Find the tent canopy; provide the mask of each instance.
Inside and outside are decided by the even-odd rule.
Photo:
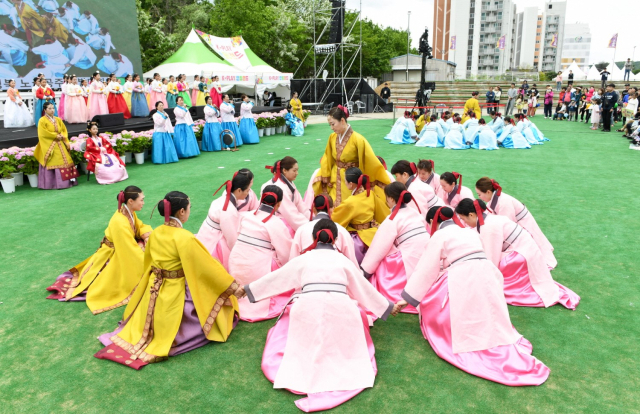
[[[590,80],[597,80],[601,79],[601,76],[598,70],[595,65],[592,65],[589,70],[587,74],[587,79]]]
[[[574,59],[570,66],[566,68],[563,72],[563,76],[566,73],[568,76],[569,71],[573,71],[574,79],[579,80],[585,80],[587,76],[587,74],[582,70],[580,68],[577,64],[575,60]]]

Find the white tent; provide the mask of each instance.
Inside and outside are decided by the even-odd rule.
[[[587,74],[582,70],[580,68],[577,64],[575,60],[574,59],[570,66],[563,71],[563,77],[567,77],[569,73],[569,71],[572,71],[574,76],[574,80],[583,80],[587,79]]]
[[[619,81],[623,80],[624,75],[624,71],[618,67],[615,63],[616,62],[611,62],[607,67],[607,71],[611,73],[610,77],[609,75],[609,80],[614,81]]]
[[[592,65],[589,70],[587,74],[587,79],[590,80],[600,80],[601,78],[601,76],[598,70],[595,65]]]

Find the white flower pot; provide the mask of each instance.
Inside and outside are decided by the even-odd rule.
[[[266,128],[265,129],[265,136],[270,136],[271,134],[271,129],[272,128],[268,127]]]
[[[33,188],[37,188],[38,184],[38,174],[27,174],[30,186]]]
[[[0,179],[0,182],[4,192],[7,193],[14,193],[15,191],[15,178],[11,177],[13,178],[4,179]]]
[[[134,153],[133,156],[134,154],[136,164],[143,164],[144,162],[144,153]]]
[[[281,126],[278,126],[276,131],[277,134],[282,134],[283,131]]]
[[[270,127],[270,135],[275,135],[275,127]]]
[[[132,163],[133,162],[132,153],[130,152],[125,152],[125,163],[128,164]]]
[[[24,183],[24,176],[23,172],[19,171],[21,172],[11,173],[11,174],[15,181],[15,186],[22,186]]]
[[[260,128],[259,130],[258,128],[259,137],[263,137],[264,135],[264,128]]]

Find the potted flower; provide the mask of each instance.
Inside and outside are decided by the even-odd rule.
[[[276,121],[274,116],[270,114],[269,123],[269,135],[274,135],[275,133]]]
[[[266,124],[266,120],[264,117],[258,116],[258,117],[256,120],[256,126],[258,130],[259,136],[259,137],[263,137],[264,135]]]
[[[17,166],[22,163],[21,160],[23,157],[23,150],[20,148],[15,146],[4,150],[4,157],[7,157],[16,170],[10,175],[14,178],[15,186],[20,186],[24,184],[24,176],[22,172]]]
[[[118,150],[118,152],[121,156],[124,155],[123,159],[127,165],[133,161],[131,149],[130,144],[131,146],[131,134],[123,134],[118,135],[116,139]]]
[[[284,133],[285,129],[286,121],[284,117],[282,116],[277,116],[276,119],[277,129],[278,127],[277,133]]]
[[[198,119],[192,126],[194,133],[198,143],[198,146],[201,150],[202,146],[202,142],[204,126],[204,121],[202,124]]]
[[[16,172],[15,162],[7,156],[6,151],[1,153],[0,158],[0,183],[5,193],[11,193],[15,192],[15,178],[11,175]]]
[[[131,139],[131,140],[128,146],[128,150],[132,153],[135,159],[136,164],[144,164],[144,151],[146,148],[146,139],[142,137],[135,137]]]
[[[34,155],[33,148],[25,148],[23,154],[24,154],[21,160],[23,164],[18,166],[24,174],[26,174],[30,184],[31,188],[37,188],[38,183],[38,179],[39,163],[36,159]]]
[[[303,119],[304,117],[303,126],[306,127],[307,125],[307,121],[311,113],[311,111],[307,110],[303,110]]]

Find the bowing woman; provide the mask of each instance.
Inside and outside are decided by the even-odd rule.
[[[230,100],[228,94],[224,94],[222,103],[220,107],[221,116],[222,124],[221,126],[223,130],[228,130],[232,132],[236,139],[236,146],[238,147],[243,144],[243,139],[235,118],[235,108],[234,104]],[[230,150],[230,147],[224,143],[224,147],[228,150]]]
[[[151,226],[144,224],[135,213],[141,211],[145,203],[145,196],[141,189],[135,186],[129,186],[117,194],[118,208],[109,221],[99,248],[93,255],[59,276],[54,284],[46,289],[53,293],[47,298],[62,301],[85,301],[93,314],[97,314],[114,309],[127,304],[144,270],[144,250],[152,230]]]
[[[456,212],[459,216],[469,227],[477,229],[487,256],[499,269],[504,277],[504,293],[507,303],[515,306],[538,307],[548,307],[560,303],[567,308],[575,310],[580,300],[579,296],[569,289],[553,280],[544,258],[540,250],[530,234],[519,225],[505,216],[488,214],[486,204],[481,200],[463,199],[456,208]]]
[[[267,166],[264,168],[272,170],[273,178],[267,181],[262,187],[263,191],[266,186],[273,185],[278,186],[283,192],[283,199],[282,204],[278,210],[277,215],[283,219],[292,230],[291,235],[295,233],[299,227],[309,222],[309,206],[304,204],[302,197],[295,185],[294,182],[298,175],[299,169],[298,162],[292,157],[288,156],[278,161],[272,166]]]
[[[391,209],[391,214],[379,227],[361,265],[362,270],[371,283],[381,294],[394,303],[402,299],[401,294],[407,281],[412,275],[430,237],[427,231],[424,217],[419,211],[407,207],[416,201],[401,182],[394,182],[385,187],[386,202]],[[417,308],[408,305],[402,312],[417,314]]]
[[[414,203],[406,204],[421,214],[427,211],[432,207],[437,205],[440,206],[445,205],[442,201],[436,194],[432,187],[421,180],[418,175],[418,168],[415,163],[404,160],[400,160],[393,165],[391,172],[397,181],[405,185],[407,189],[407,191],[411,193]],[[385,193],[387,197],[387,204],[389,196]]]
[[[439,196],[445,204],[447,206],[455,208],[462,199],[469,198],[474,199],[473,194],[470,189],[462,185],[462,175],[456,172],[445,172],[440,177],[441,192],[440,192]]]
[[[125,164],[121,159],[108,140],[98,135],[99,131],[97,122],[89,122],[87,126],[87,132],[89,136],[86,141],[86,149],[84,155],[88,162],[87,166],[87,170],[94,173],[99,184],[111,184],[126,180],[128,176]]]
[[[213,151],[221,151],[222,147],[220,138],[222,130],[218,117],[219,117],[219,112],[217,108],[212,105],[212,98],[208,95],[205,99],[206,104],[204,108],[205,122],[202,137],[202,151],[208,152]]]
[[[192,233],[182,227],[190,215],[190,202],[187,195],[176,190],[167,194],[158,204],[158,211],[165,219],[164,224],[156,228],[149,238],[145,251],[144,262],[146,267],[129,301],[119,328],[114,332],[102,335],[99,339],[106,346],[94,356],[100,359],[107,359],[138,370],[151,362],[158,362],[205,345],[212,341],[225,343],[234,327],[238,312],[237,300],[233,293],[240,287],[235,281],[196,238]]]
[[[483,177],[476,182],[476,191],[480,199],[486,203],[490,211],[500,215],[505,216],[522,227],[529,232],[538,246],[544,257],[548,267],[553,270],[557,265],[557,261],[553,253],[554,249],[538,225],[535,219],[523,203],[511,196],[502,192],[502,187],[494,180],[487,177]]]
[[[254,103],[250,101],[247,95],[243,94],[242,96],[241,113],[240,125],[239,128],[244,144],[257,144],[260,142],[259,138],[259,134],[253,117],[252,110]]]
[[[70,172],[76,169],[73,160],[69,152],[70,144],[66,127],[61,119],[55,116],[55,108],[53,104],[49,102],[45,102],[43,106],[44,110],[44,116],[40,118],[38,125],[38,143],[34,151],[34,156],[39,161],[38,184],[38,188],[43,189],[65,189],[78,184],[75,178],[70,178]]]
[[[270,272],[278,269],[288,262],[291,248],[291,236],[284,221],[278,217],[273,217],[281,205],[283,198],[283,192],[281,188],[275,185],[267,185],[262,192],[259,208],[252,214],[245,215],[240,222],[239,235],[229,257],[229,270],[241,284],[248,284],[258,280]],[[279,315],[288,302],[293,291],[281,294],[269,301],[257,303],[251,303],[245,297],[239,301],[241,319],[248,322],[256,322],[273,318]]]
[[[200,152],[193,128],[193,121],[189,111],[186,107],[183,99],[180,95],[177,99],[177,105],[174,111],[176,119],[176,123],[173,137],[178,158],[188,158],[200,155]]]
[[[474,232],[461,228],[453,222],[454,213],[449,207],[433,207],[427,214],[427,221],[431,227],[431,238],[411,277],[402,292],[403,299],[396,304],[400,309],[409,304],[419,308],[422,332],[437,355],[449,363],[470,374],[509,386],[541,385],[549,377],[550,369],[531,355],[532,347],[530,342],[520,335],[512,325],[503,292],[503,277],[493,263],[486,258],[480,238]]]
[[[178,162],[178,157],[174,141],[172,136],[173,128],[168,114],[164,110],[164,104],[159,101],[155,104],[156,110],[152,117],[154,124],[154,130],[152,138],[152,148],[151,152],[152,156],[152,162],[156,164],[163,164],[167,163]]]
[[[420,159],[417,165],[418,171],[418,178],[425,183],[432,187],[436,194],[440,194],[441,189],[440,180],[440,175],[435,172],[435,165],[433,160],[428,160]]]
[[[295,289],[301,291],[295,302],[286,308],[282,316],[268,334],[261,365],[266,378],[274,383],[274,389],[286,389],[297,394],[306,394],[305,398],[295,401],[296,406],[307,413],[330,409],[347,401],[367,388],[373,387],[377,370],[374,357],[375,348],[371,339],[366,315],[362,308],[366,308],[385,321],[395,307],[363,279],[358,268],[344,256],[335,250],[334,244],[339,235],[335,223],[328,219],[322,219],[315,224],[312,233],[314,242],[305,249],[305,253],[291,261],[280,269],[244,286],[248,301],[258,304],[284,292]]]
[[[214,194],[214,197],[221,189],[225,189],[224,193],[218,198],[212,202],[207,215],[198,232],[196,237],[219,262],[228,270],[229,266],[229,255],[237,240],[241,217],[237,209],[238,204],[246,199],[250,192],[253,181],[253,173],[246,168],[234,173],[233,178],[222,184]]]
[[[361,135],[354,131],[347,121],[349,115],[347,109],[340,105],[329,110],[328,122],[333,132],[329,137],[321,163],[320,175],[321,180],[313,185],[315,196],[324,193],[330,194],[337,208],[351,195],[345,178],[346,170],[352,167],[357,167],[363,173],[371,178],[371,185],[375,194],[381,199],[380,204],[384,205],[383,187],[391,182],[390,181],[385,169],[375,155],[368,141]]]

